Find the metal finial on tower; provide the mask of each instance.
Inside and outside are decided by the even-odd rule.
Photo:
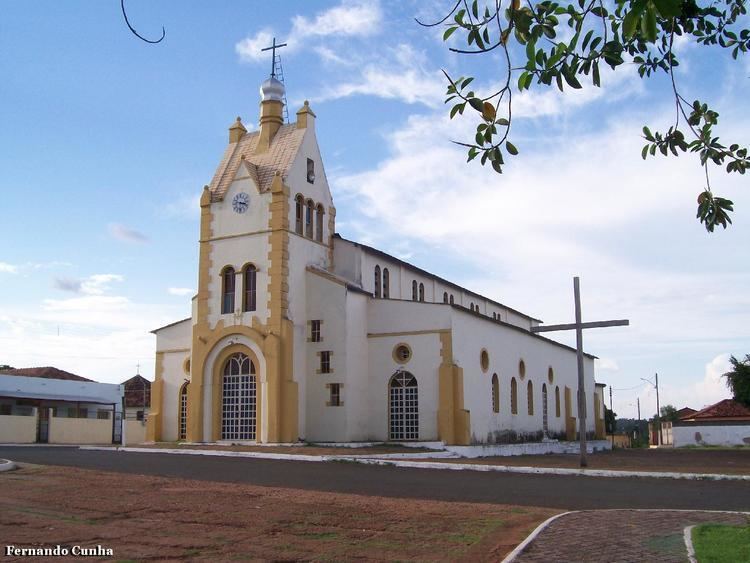
[[[276,67],[276,49],[287,46],[286,43],[277,45],[274,37],[272,42],[272,46],[266,48],[262,48],[261,51],[262,52],[270,50],[272,51],[272,63],[271,72],[270,76],[276,78],[276,73],[275,71]]]

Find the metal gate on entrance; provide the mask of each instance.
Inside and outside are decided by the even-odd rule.
[[[254,364],[245,354],[237,353],[229,358],[224,367],[222,385],[222,423],[221,440],[256,440],[256,377]]]
[[[49,408],[40,406],[37,410],[38,411],[37,422],[37,434],[36,441],[39,443],[48,443],[49,421]]]
[[[389,384],[389,440],[419,440],[418,390],[417,379],[409,372],[399,371],[391,377]]]

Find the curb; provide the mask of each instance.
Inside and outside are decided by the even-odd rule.
[[[428,453],[400,454],[383,454],[376,456],[367,454],[355,455],[310,455],[255,452],[239,452],[210,450],[166,449],[130,447],[81,446],[80,450],[101,451],[117,451],[141,453],[163,453],[179,455],[196,455],[314,462],[343,461],[374,465],[388,465],[408,468],[511,473],[547,475],[556,475],[617,478],[647,478],[720,481],[750,481],[750,475],[707,474],[693,473],[658,472],[555,468],[454,463],[449,462],[411,461],[400,460],[396,457],[406,456],[413,459],[419,456],[428,457]],[[434,453],[430,452],[429,457],[435,458]]]
[[[551,524],[551,523],[560,518],[567,515],[579,512],[580,511],[570,511],[555,515],[549,518],[536,527],[521,543],[503,559],[501,563],[512,563],[541,532]]]
[[[686,547],[689,563],[697,563],[694,547],[692,541],[692,531],[695,526],[691,525],[684,528],[683,534],[684,542]]]
[[[0,459],[0,472],[10,471],[13,470],[18,469],[16,465],[13,461],[5,459]]]

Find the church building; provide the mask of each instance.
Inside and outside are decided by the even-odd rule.
[[[294,442],[439,441],[453,445],[518,443],[551,439],[574,440],[577,432],[577,351],[530,331],[541,321],[374,248],[344,238],[335,232],[336,213],[315,131],[316,116],[306,101],[293,123],[284,123],[284,85],[272,75],[261,87],[260,128],[249,134],[239,118],[229,129],[228,143],[214,176],[200,198],[198,291],[192,300],[192,316],[153,331],[157,338],[155,380],[152,386],[147,440],[160,441],[290,443]],[[594,356],[584,355],[586,409],[589,433],[603,437],[602,389],[594,384]]]

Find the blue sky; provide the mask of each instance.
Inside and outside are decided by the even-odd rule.
[[[146,45],[127,32],[116,0],[95,2],[4,2],[0,42],[0,174],[5,241],[0,250],[0,362],[16,366],[53,365],[100,381],[121,382],[136,371],[153,378],[154,328],[187,316],[197,276],[198,194],[211,177],[227,141],[227,129],[238,114],[249,125],[257,122],[259,84],[268,75],[269,59],[256,51],[274,35],[290,46],[281,51],[291,115],[308,98],[318,117],[316,127],[337,210],[337,228],[345,237],[366,242],[550,323],[572,321],[572,276],[582,276],[584,319],[630,318],[631,327],[587,332],[586,350],[599,356],[597,379],[616,388],[614,408],[621,415],[634,415],[637,396],[645,415],[653,411],[654,393],[640,378],[660,373],[662,402],[697,408],[729,395],[719,375],[727,370],[727,356],[750,354],[750,275],[746,253],[750,239],[750,195],[747,178],[714,173],[714,189],[736,202],[735,226],[709,236],[694,219],[695,197],[703,187],[702,169],[690,158],[640,161],[642,124],[667,128],[674,113],[664,76],[643,83],[633,69],[603,76],[603,88],[563,94],[537,89],[515,98],[513,140],[521,151],[502,176],[472,164],[448,140],[472,137],[473,122],[447,120],[441,67],[458,74],[476,73],[479,87],[498,82],[498,59],[469,60],[448,54],[438,31],[416,26],[414,16],[430,18],[443,8],[419,2],[127,2],[130,20],[145,37],[159,36],[163,24],[167,38],[159,45]],[[748,143],[747,90],[750,63],[734,62],[723,51],[680,44],[680,85],[688,99],[699,97],[715,104],[722,116],[721,134],[734,142]],[[572,334],[557,337],[571,344]]]

